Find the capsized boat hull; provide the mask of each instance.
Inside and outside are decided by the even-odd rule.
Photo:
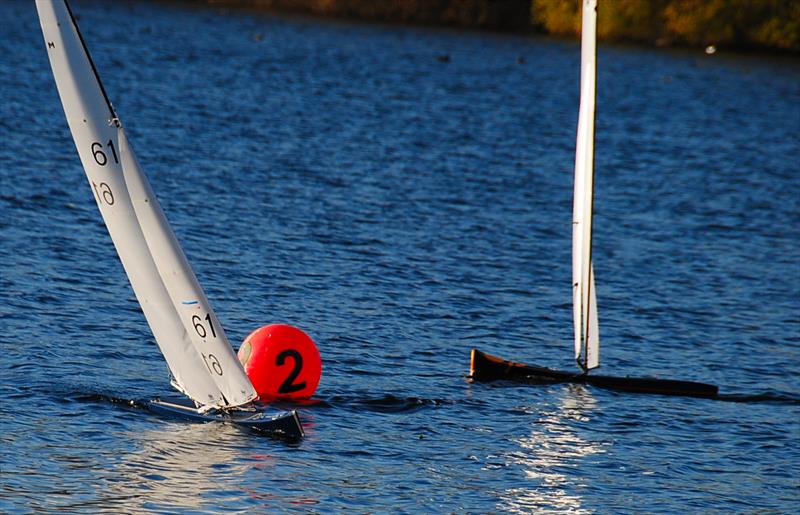
[[[709,398],[717,397],[718,387],[714,385],[696,382],[651,378],[617,377],[564,372],[505,360],[482,352],[476,349],[471,350],[470,380],[481,382],[489,382],[497,380],[507,380],[521,383],[539,385],[562,383],[586,384],[613,390],[628,392]]]
[[[152,412],[175,418],[197,422],[227,422],[274,436],[291,440],[299,440],[305,435],[296,411],[281,411],[252,404],[245,407],[227,410],[212,409],[205,412],[200,412],[191,400],[183,398],[154,399],[148,403],[148,407]]]

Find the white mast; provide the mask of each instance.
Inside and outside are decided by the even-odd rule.
[[[594,275],[592,261],[592,225],[593,203],[595,104],[596,90],[596,16],[597,0],[582,0],[581,82],[580,107],[576,146],[573,218],[573,307],[575,359],[584,372],[599,366],[599,332]]]
[[[173,376],[175,386],[201,405],[219,407],[237,406],[254,399],[256,394],[193,273],[127,140],[118,118],[107,96],[69,9],[63,0],[36,0],[47,50],[68,123],[85,171],[99,208],[135,294]]]

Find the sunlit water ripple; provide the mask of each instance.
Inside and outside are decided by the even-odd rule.
[[[135,402],[170,393],[166,371],[101,222],[68,131],[47,60],[33,1],[0,2],[0,384],[0,512],[315,512],[790,513],[800,511],[800,350],[800,187],[796,161],[800,151],[800,64],[790,59],[602,46],[599,61],[595,267],[607,374],[680,378],[717,383],[733,402],[620,394],[579,386],[470,385],[464,378],[472,345],[520,361],[570,368],[570,219],[579,50],[576,43],[506,35],[333,22],[139,2],[79,2],[74,6],[102,77],[164,207],[233,342],[263,323],[288,322],[307,330],[318,343],[325,363],[318,405],[299,407],[308,438],[288,445],[223,425],[192,425],[157,418]]]

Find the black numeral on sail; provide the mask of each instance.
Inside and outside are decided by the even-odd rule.
[[[217,357],[212,354],[206,355],[201,353],[205,363],[210,372],[215,373],[220,376],[224,374],[220,363]]]
[[[276,365],[280,366],[284,365],[286,358],[292,358],[294,361],[294,366],[289,375],[279,388],[278,393],[283,394],[287,394],[302,390],[306,387],[305,381],[295,384],[294,383],[302,370],[303,362],[302,356],[297,350],[291,349],[280,352],[276,359]]]
[[[114,205],[114,196],[109,185],[104,182],[98,183],[92,182],[93,188],[99,202],[104,203],[108,205]]]
[[[195,330],[198,335],[202,338],[206,338],[210,330],[212,337],[216,338],[216,335],[213,323],[209,312],[206,316],[205,319],[201,319],[201,317],[197,315],[193,315],[191,320]],[[209,330],[207,330],[203,320],[207,322]]]
[[[103,145],[99,142],[92,142],[91,149],[94,159],[98,165],[105,166],[108,162],[108,158],[107,154],[103,151]],[[115,163],[119,163],[113,142],[110,138],[106,144],[109,149]]]

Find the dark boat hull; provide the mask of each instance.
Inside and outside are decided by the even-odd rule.
[[[175,418],[197,422],[223,422],[230,423],[251,429],[255,431],[290,440],[298,440],[305,436],[296,411],[278,411],[270,408],[255,406],[242,409],[222,410],[213,409],[206,412],[198,412],[193,402],[188,399],[178,398],[152,400],[148,404],[148,408],[153,412]]]
[[[617,377],[571,373],[509,361],[472,349],[471,356],[470,379],[480,382],[489,382],[497,380],[508,380],[528,384],[545,384],[568,383],[586,384],[613,390],[629,392],[709,398],[717,397],[718,387],[714,385],[696,382],[648,378]]]

